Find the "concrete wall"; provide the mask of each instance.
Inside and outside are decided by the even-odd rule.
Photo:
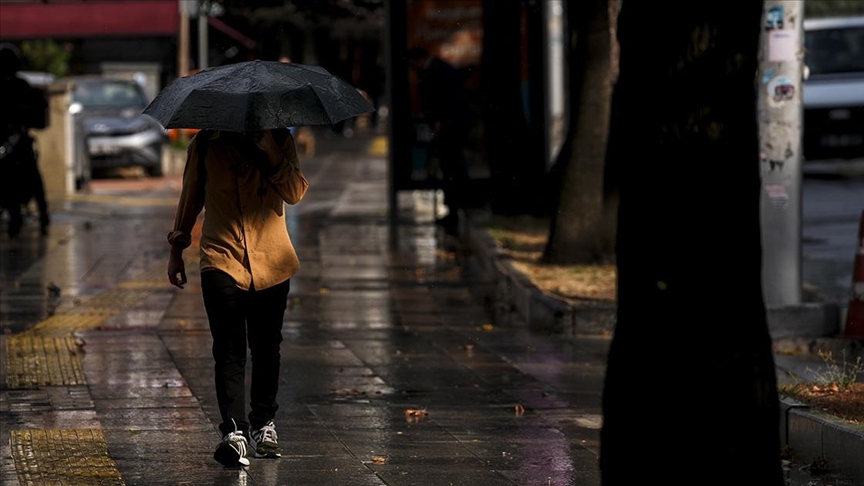
[[[39,167],[44,181],[47,198],[51,200],[60,198],[75,191],[71,149],[72,145],[72,126],[68,108],[70,101],[70,94],[67,83],[55,83],[48,88],[50,118],[48,128],[32,131],[37,144],[37,148],[39,156]]]

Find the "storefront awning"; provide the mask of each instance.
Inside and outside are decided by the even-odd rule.
[[[177,1],[155,0],[127,0],[123,1],[51,2],[8,2],[0,3],[0,39],[9,40],[45,38],[96,37],[115,36],[167,36],[176,35],[179,29],[179,13]]]

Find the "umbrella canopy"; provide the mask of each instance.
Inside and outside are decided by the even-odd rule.
[[[321,67],[298,64],[257,60],[206,69],[192,75],[172,81],[143,112],[154,118],[165,128],[191,128],[246,132],[309,125],[329,125],[374,110],[370,103],[351,85]]]

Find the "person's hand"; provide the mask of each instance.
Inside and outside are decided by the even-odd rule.
[[[270,130],[260,131],[254,132],[252,138],[256,146],[260,149],[268,153],[275,151],[279,152],[279,148]]]
[[[263,131],[254,132],[252,139],[254,143],[259,149],[265,153],[269,162],[275,164],[282,160],[281,149],[274,138],[272,133],[268,130]]]
[[[185,284],[187,283],[187,279],[185,269],[185,264],[183,260],[181,252],[172,250],[169,258],[168,269],[168,278],[170,283],[178,288],[183,289]]]

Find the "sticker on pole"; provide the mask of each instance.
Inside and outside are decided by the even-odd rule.
[[[798,31],[791,29],[785,29],[781,30],[773,30],[768,33],[768,61],[773,62],[787,62],[796,61],[800,44]]]
[[[787,208],[789,201],[789,195],[786,186],[782,184],[767,184],[764,186],[770,203],[773,208],[779,210],[784,210]]]
[[[767,86],[767,97],[769,105],[773,107],[780,107],[787,101],[793,100],[797,89],[791,79],[785,76],[777,76],[770,81]]]
[[[767,10],[765,20],[765,29],[769,31],[779,29],[783,29],[784,25],[785,8],[781,5],[773,6]]]

